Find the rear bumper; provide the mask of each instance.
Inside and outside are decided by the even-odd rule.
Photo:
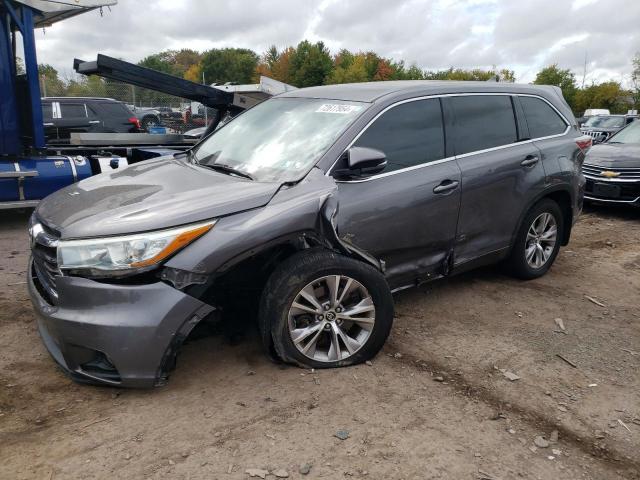
[[[212,307],[161,282],[147,285],[111,285],[77,277],[57,277],[58,296],[57,305],[50,305],[41,294],[30,260],[28,279],[28,288],[37,317],[38,329],[46,347],[56,362],[75,380],[80,382],[127,387],[150,387],[164,384],[178,348],[194,326],[212,311]]]

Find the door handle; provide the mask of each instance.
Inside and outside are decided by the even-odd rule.
[[[101,122],[98,120],[93,120],[88,122],[90,124],[98,124]]]
[[[433,192],[437,194],[444,193],[448,192],[457,188],[460,182],[456,181],[448,180],[444,180],[437,186],[433,189]]]
[[[532,166],[538,163],[539,159],[540,158],[536,155],[529,155],[525,157],[525,158],[521,163],[522,166],[527,167]]]

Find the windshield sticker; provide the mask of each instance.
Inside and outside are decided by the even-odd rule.
[[[328,113],[347,114],[358,111],[362,108],[360,106],[344,104],[322,104],[316,111],[316,113]]]

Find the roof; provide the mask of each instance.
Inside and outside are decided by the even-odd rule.
[[[113,6],[117,4],[117,0],[12,0],[34,10],[34,28],[43,28],[65,19],[96,9]]]
[[[281,94],[280,97],[299,97],[332,99],[350,101],[373,102],[384,97],[408,94],[423,95],[431,95],[451,93],[469,93],[482,92],[505,93],[539,93],[543,91],[549,94],[557,87],[542,86],[536,85],[493,82],[459,81],[406,80],[408,81],[385,81],[331,85],[305,88]]]

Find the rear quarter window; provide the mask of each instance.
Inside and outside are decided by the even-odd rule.
[[[533,97],[520,96],[520,101],[523,108],[531,139],[555,135],[563,134],[567,127],[566,123],[552,107],[547,103],[539,98]]]
[[[517,133],[515,117],[510,96],[506,95],[469,95],[450,98],[455,114],[455,122],[456,154],[463,154],[511,144],[517,141]]]
[[[87,112],[84,103],[67,103],[61,102],[60,105],[61,114],[62,118],[78,118],[87,117]]]

